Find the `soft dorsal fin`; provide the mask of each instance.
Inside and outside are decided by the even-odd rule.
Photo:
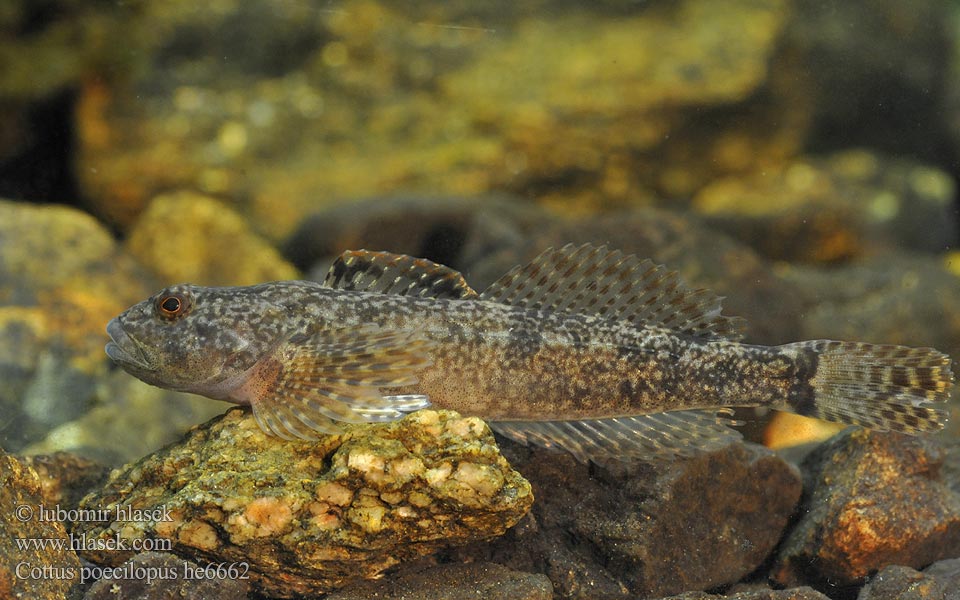
[[[587,244],[578,247],[569,244],[559,249],[547,249],[527,265],[515,268],[492,284],[479,295],[480,299],[533,309],[591,314],[615,320],[628,321],[638,326],[657,326],[681,333],[711,339],[739,339],[742,335],[742,319],[721,315],[721,298],[706,289],[692,290],[684,284],[676,273],[645,259]]]
[[[323,284],[339,290],[377,292],[389,294],[441,299],[462,299],[473,298],[478,295],[466,282],[459,272],[431,261],[393,253],[358,250],[343,252],[331,265]]]
[[[636,459],[652,461],[667,460],[680,456],[690,456],[697,452],[716,450],[741,439],[741,434],[728,426],[737,423],[730,419],[728,409],[674,411],[608,419],[560,421],[502,421],[489,423],[493,430],[525,445],[533,444],[539,446],[566,450],[581,462],[615,460],[627,461]]]

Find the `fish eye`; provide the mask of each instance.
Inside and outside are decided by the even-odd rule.
[[[181,293],[167,293],[159,296],[156,301],[156,307],[160,315],[167,319],[172,320],[186,315],[190,307],[190,304],[187,297]]]

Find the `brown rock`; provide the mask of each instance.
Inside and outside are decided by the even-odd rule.
[[[477,545],[454,554],[504,562],[515,568],[547,574],[559,598],[617,598],[654,597],[734,583],[757,568],[775,547],[801,494],[800,478],[796,470],[769,451],[753,445],[735,444],[719,451],[665,464],[583,466],[564,454],[537,449],[523,449],[509,442],[501,443],[516,468],[529,476],[538,500],[530,516],[503,538],[490,545]]]
[[[157,518],[108,523],[82,522],[73,525],[89,539],[168,539],[175,553],[201,562],[248,563],[253,587],[268,596],[291,597],[329,592],[357,579],[375,576],[388,567],[459,544],[500,535],[525,515],[533,500],[529,484],[501,458],[489,428],[478,418],[462,418],[451,412],[421,411],[393,423],[348,426],[344,435],[323,437],[315,442],[289,442],[265,435],[248,412],[236,408],[187,434],[185,439],[114,473],[104,488],[85,497],[82,508],[114,510],[118,507],[162,512]],[[83,556],[93,562],[115,565],[130,557],[130,552],[83,551]]]
[[[762,590],[738,592],[727,595],[715,595],[702,592],[691,592],[660,599],[661,600],[831,600],[827,596],[809,587],[800,587],[783,590]]]
[[[895,565],[886,567],[876,574],[859,593],[857,600],[960,600],[960,558],[936,562],[921,573],[909,567]]]
[[[803,465],[808,492],[800,522],[794,527],[781,547],[773,573],[776,582],[787,585],[805,581],[849,587],[860,583],[869,575],[889,565],[904,565],[919,568],[937,560],[960,555],[960,496],[942,482],[939,474],[944,452],[933,440],[857,430],[840,434],[809,456]]]
[[[104,482],[109,472],[107,467],[93,460],[77,455],[64,452],[57,452],[50,455],[35,455],[17,458],[37,473],[41,486],[42,502],[51,506],[57,505],[65,509],[75,509],[81,498],[94,487]]]
[[[54,600],[72,596],[80,585],[81,573],[80,561],[68,543],[65,548],[58,548],[47,540],[61,540],[65,542],[69,539],[62,523],[45,511],[44,501],[40,479],[32,469],[15,458],[0,452],[0,539],[0,598],[42,598]]]

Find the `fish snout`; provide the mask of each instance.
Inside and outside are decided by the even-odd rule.
[[[140,345],[125,330],[119,317],[115,317],[107,324],[106,331],[111,339],[105,346],[105,351],[110,359],[122,366],[132,366],[142,369],[151,369],[149,363]]]

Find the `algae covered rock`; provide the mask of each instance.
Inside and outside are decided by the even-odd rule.
[[[106,523],[78,522],[74,531],[93,539],[111,539],[118,535],[125,539],[161,538],[170,541],[174,553],[203,562],[248,563],[252,585],[269,596],[288,597],[329,592],[352,580],[374,576],[387,567],[454,545],[501,535],[527,512],[534,500],[529,485],[501,456],[490,431],[481,420],[447,411],[421,411],[393,423],[350,426],[343,435],[324,437],[315,442],[288,442],[264,435],[248,412],[236,409],[193,430],[181,441],[114,473],[104,488],[85,497],[82,508],[115,510],[116,506],[152,512],[153,519]],[[130,552],[92,551],[82,552],[87,560],[114,565],[130,557]]]
[[[21,461],[0,451],[0,544],[0,598],[43,598],[56,599],[72,597],[81,581],[81,564],[69,543],[62,547],[47,543],[47,540],[68,540],[67,534],[62,523],[56,519],[53,507],[44,507],[40,480],[33,470]]]
[[[803,464],[808,492],[802,517],[781,546],[773,574],[778,583],[790,585],[795,582],[828,582],[835,586],[855,586],[870,574],[891,564],[919,568],[941,559],[956,558],[960,553],[960,496],[943,482],[940,474],[945,452],[932,440],[857,430],[840,434],[811,454]]]

